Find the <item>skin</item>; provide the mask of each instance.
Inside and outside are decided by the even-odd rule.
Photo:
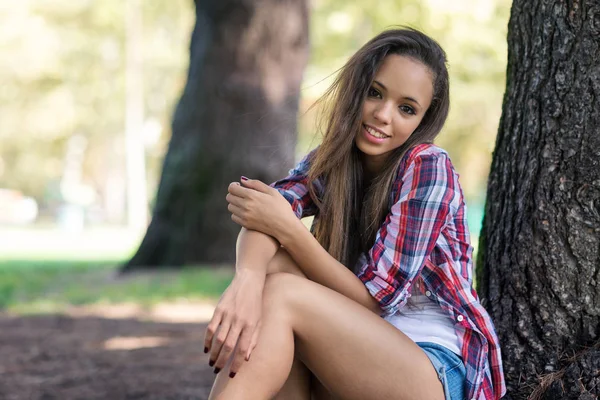
[[[418,126],[430,105],[433,94],[432,77],[429,69],[419,62],[407,57],[398,55],[391,55],[386,58],[377,72],[363,104],[362,113],[363,128],[356,137],[356,145],[363,154],[363,160],[366,171],[375,175],[380,169],[389,153],[403,144]],[[381,144],[370,143],[365,137],[365,126],[375,129],[388,136]]]
[[[227,197],[232,220],[243,227],[237,246],[236,276],[222,297],[207,329],[205,344],[218,374],[209,399],[322,399],[331,398],[354,399],[377,398],[413,399],[444,399],[443,388],[431,363],[425,354],[410,338],[381,318],[379,306],[359,279],[343,265],[329,255],[296,217],[289,204],[278,191],[259,181],[245,179],[230,185]],[[376,173],[386,155],[404,142],[418,125],[431,101],[432,93],[431,75],[423,65],[406,57],[391,55],[386,58],[375,76],[375,81],[363,106],[363,123],[383,131],[388,137],[380,144],[370,143],[359,134],[356,138],[357,147],[364,153],[365,170]]]

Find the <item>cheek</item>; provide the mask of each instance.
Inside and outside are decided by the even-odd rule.
[[[421,119],[413,118],[408,119],[406,118],[400,118],[396,124],[395,131],[397,132],[397,136],[404,139],[408,138],[416,129],[419,125]]]
[[[371,111],[370,109],[369,102],[365,100],[365,101],[362,107],[362,112],[361,116],[363,120],[364,120],[367,115],[369,115],[370,111]]]

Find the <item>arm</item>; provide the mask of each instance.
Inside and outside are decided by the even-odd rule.
[[[296,262],[304,274],[311,280],[327,287],[355,301],[377,314],[382,314],[378,303],[371,295],[363,283],[359,280],[355,274],[330,255],[304,226],[299,219],[280,236],[281,243]]]
[[[267,272],[267,265],[273,257],[280,246],[277,240],[261,232],[247,229],[242,227],[237,239],[236,248],[236,274],[247,272],[253,272],[264,278]]]
[[[223,294],[207,327],[205,337],[205,352],[211,352],[210,359],[215,368],[222,369],[229,358],[233,356],[231,371],[235,374],[239,369],[244,359],[249,360],[252,350],[256,345],[262,308],[262,296],[267,270],[267,265],[279,247],[279,243],[271,237],[260,232],[249,230],[242,228],[238,237],[236,248],[236,272],[232,281]],[[233,353],[237,343],[237,353]]]
[[[379,314],[381,310],[362,282],[347,268],[328,253],[304,226],[300,220],[301,217],[314,213],[314,205],[308,193],[306,178],[309,154],[294,170],[290,171],[290,176],[269,186],[257,180],[242,180],[241,185],[231,184],[227,198],[233,221],[255,232],[259,231],[278,240],[284,247],[300,268],[302,273],[311,280],[328,287],[356,301],[372,311]],[[264,258],[261,265],[266,265]]]
[[[257,180],[244,180],[241,186],[236,185],[230,187],[230,193],[227,198],[233,221],[249,229],[262,232],[275,238],[282,244],[306,276],[311,280],[328,287],[356,301],[370,310],[380,314],[381,310],[364,285],[351,271],[329,254],[303,225],[293,207],[293,203],[278,191]]]
[[[236,272],[231,283],[223,294],[207,327],[205,338],[205,352],[211,351],[211,365],[222,369],[237,344],[237,350],[230,368],[232,373],[236,373],[241,365],[244,358],[248,360],[257,340],[262,307],[262,292],[264,287],[267,267],[279,248],[279,244],[273,237],[255,230],[242,228],[236,244]],[[306,171],[308,170],[310,154],[284,179],[273,184],[287,192],[288,210],[290,206],[298,217],[310,214],[314,208],[306,187]],[[240,187],[239,183],[232,183],[229,187],[228,199],[236,188]]]

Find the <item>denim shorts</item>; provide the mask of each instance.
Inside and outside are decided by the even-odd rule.
[[[441,345],[429,342],[417,342],[417,344],[426,354],[432,363],[443,386],[446,400],[464,400],[465,396],[464,390],[466,371],[465,367],[461,358],[453,352]]]

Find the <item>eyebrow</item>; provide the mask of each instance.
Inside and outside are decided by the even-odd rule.
[[[411,97],[403,97],[407,100],[411,101],[415,103],[421,107],[421,106],[417,100]],[[380,82],[376,80],[372,81],[380,86],[385,90],[388,91],[388,90],[385,85],[384,85]]]

